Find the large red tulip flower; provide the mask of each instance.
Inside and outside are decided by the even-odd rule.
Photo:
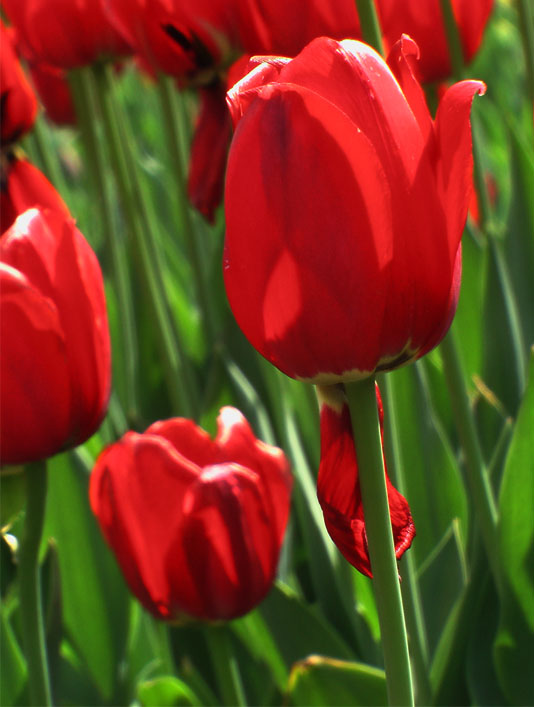
[[[90,480],[90,500],[92,509],[133,593],[152,614],[163,620],[179,620],[186,616],[208,620],[226,620],[245,614],[264,598],[274,579],[289,512],[292,481],[287,460],[281,450],[257,440],[243,415],[236,408],[224,407],[219,414],[217,435],[213,440],[190,420],[175,418],[154,423],[142,434],[130,432],[103,452],[97,461]]]
[[[315,39],[293,60],[276,57],[257,57],[251,61],[251,72],[227,93],[235,127],[227,171],[225,204],[227,225],[224,259],[224,278],[230,305],[238,323],[253,346],[268,360],[289,376],[315,383],[331,383],[357,380],[417,359],[438,344],[450,326],[458,298],[461,266],[460,242],[470,198],[472,165],[469,111],[474,94],[485,91],[482,82],[465,80],[452,86],[441,100],[435,121],[431,118],[421,87],[411,71],[418,47],[406,36],[393,47],[387,64],[371,47],[354,40]]]
[[[317,388],[320,405],[321,455],[317,485],[317,494],[324,516],[326,527],[333,541],[344,556],[354,567],[367,576],[372,576],[367,543],[364,513],[360,488],[358,466],[348,403],[341,386],[327,386]],[[395,552],[398,559],[409,548],[416,533],[408,502],[392,485],[386,473],[387,490]],[[383,410],[379,390],[376,386],[381,435],[383,440]]]
[[[41,459],[82,443],[96,431],[106,411],[110,388],[111,369],[109,333],[102,275],[96,256],[70,217],[59,211],[31,209],[21,214],[0,239],[0,338],[2,345],[0,372],[0,444],[2,464],[19,464]]]

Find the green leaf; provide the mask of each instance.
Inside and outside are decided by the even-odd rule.
[[[410,551],[414,553],[417,567],[421,566],[434,551],[451,525],[453,519],[458,519],[458,529],[463,543],[467,534],[467,501],[466,492],[456,459],[432,405],[424,367],[418,364],[394,371],[389,378],[395,394],[401,464],[404,471],[404,494],[409,502],[417,533]]]
[[[3,608],[0,611],[0,645],[1,667],[0,694],[0,704],[5,707],[15,704],[26,682],[27,673],[26,664],[22,653],[10,624],[6,617]]]
[[[75,455],[61,455],[50,460],[47,530],[56,540],[59,561],[65,626],[95,683],[104,697],[110,698],[114,692],[117,665],[122,657],[125,645],[128,603],[128,595],[116,564],[103,540],[88,504],[88,474],[75,461]]]
[[[164,676],[139,684],[137,690],[137,695],[142,707],[170,707],[191,705],[201,707],[202,703],[188,685],[178,678],[170,676]]]
[[[319,706],[328,705],[332,707],[339,705],[356,706],[386,705],[387,701],[385,674],[382,670],[360,663],[335,660],[317,655],[312,655],[305,660],[297,662],[290,675],[288,694],[290,705],[315,705]]]
[[[534,492],[534,354],[531,358],[529,381],[521,406],[506,461],[499,498],[498,553],[501,569],[501,611],[499,628],[494,648],[497,672],[502,689],[513,704],[534,704],[534,681],[532,677],[532,657],[534,653],[534,515],[532,511]]]
[[[269,595],[259,607],[259,611],[265,620],[283,658],[288,667],[298,660],[302,659],[314,652],[342,659],[352,659],[355,655],[334,629],[320,614],[307,604],[286,586],[279,582],[273,586]]]

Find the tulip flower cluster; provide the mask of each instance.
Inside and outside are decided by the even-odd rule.
[[[517,531],[503,510],[519,508],[509,471],[532,457],[526,439],[534,388],[527,388],[525,345],[533,324],[515,305],[533,293],[529,269],[533,248],[495,237],[494,205],[522,232],[527,221],[516,212],[532,180],[532,152],[495,179],[505,150],[484,154],[484,133],[508,132],[518,154],[526,143],[524,126],[509,115],[504,129],[491,124],[502,97],[490,84],[486,51],[473,74],[485,80],[464,79],[495,8],[489,47],[503,42],[510,9],[490,0],[293,0],[0,0],[1,5],[0,322],[0,464],[2,483],[23,483],[27,512],[17,507],[1,530],[14,534],[16,584],[7,582],[6,645],[14,670],[5,704],[100,703],[320,703],[321,690],[336,705],[356,689],[355,700],[373,704],[459,704],[457,684],[477,703],[526,703],[527,690],[510,669],[533,633],[525,614],[525,561],[528,530]],[[451,678],[464,638],[466,617],[475,607],[474,581],[484,606],[500,608],[484,631],[493,641],[494,684],[475,690],[473,675]],[[52,571],[60,586],[40,592],[38,571],[46,544],[43,532],[54,538]],[[471,107],[488,83],[491,117],[477,116],[483,129],[472,137]],[[513,348],[515,372],[499,380],[494,349]],[[480,308],[483,327],[472,340],[465,320]],[[405,615],[399,580],[405,577],[413,615]],[[477,633],[461,655],[467,665],[482,638]],[[506,320],[499,345],[490,336],[500,313]],[[457,309],[464,338],[457,353],[457,323],[448,337]],[[483,135],[483,146],[474,165],[473,139]],[[463,266],[469,304],[459,297]],[[238,661],[253,656],[242,677]],[[47,644],[56,654],[47,667]]]

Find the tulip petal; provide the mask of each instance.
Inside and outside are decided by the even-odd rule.
[[[352,432],[349,407],[341,388],[332,386],[319,388],[321,433],[321,457],[317,487],[317,495],[324,515],[326,527],[332,539],[349,563],[365,575],[372,577],[365,530],[364,514],[358,477],[358,468]],[[415,533],[415,529],[407,501],[392,485],[386,473],[386,480],[396,557],[400,558],[405,550],[409,548]]]
[[[486,88],[484,82],[467,80],[455,84],[448,89],[440,102],[436,116],[435,125],[437,144],[439,156],[438,188],[441,192],[445,210],[448,215],[448,237],[450,253],[455,256],[467,217],[467,213],[472,189],[472,173],[473,165],[470,114],[474,94],[483,95]]]
[[[56,453],[63,447],[69,434],[69,423],[71,404],[71,397],[66,348],[57,308],[52,300],[44,296],[34,288],[24,275],[8,265],[0,262],[1,324],[0,339],[2,346],[0,381],[1,439],[0,444],[2,464],[23,463],[40,459]]]
[[[390,191],[387,178],[367,137],[357,130],[345,114],[313,92],[295,85],[266,86],[238,125],[227,168],[226,197],[227,229],[224,264],[225,285],[234,316],[253,345],[269,360],[293,377],[313,378],[326,373],[340,374],[353,368],[354,359],[362,361],[362,369],[373,370],[377,360],[377,343],[387,286],[383,276],[392,254]],[[349,304],[359,302],[357,310]],[[365,330],[365,341],[359,335]],[[300,292],[307,292],[305,301]]]

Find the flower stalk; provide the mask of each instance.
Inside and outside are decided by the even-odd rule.
[[[376,398],[374,377],[370,377],[358,382],[345,385],[346,393],[349,403],[352,427],[358,463],[360,484],[364,510],[366,533],[382,641],[389,706],[405,706],[414,704],[412,680],[405,621],[391,525]]]
[[[20,550],[19,565],[19,596],[23,641],[28,671],[28,681],[31,704],[40,707],[51,705],[52,701],[46,647],[42,606],[39,561],[39,551],[44,523],[46,500],[47,480],[46,461],[41,461],[25,466],[27,502],[24,529]]]

